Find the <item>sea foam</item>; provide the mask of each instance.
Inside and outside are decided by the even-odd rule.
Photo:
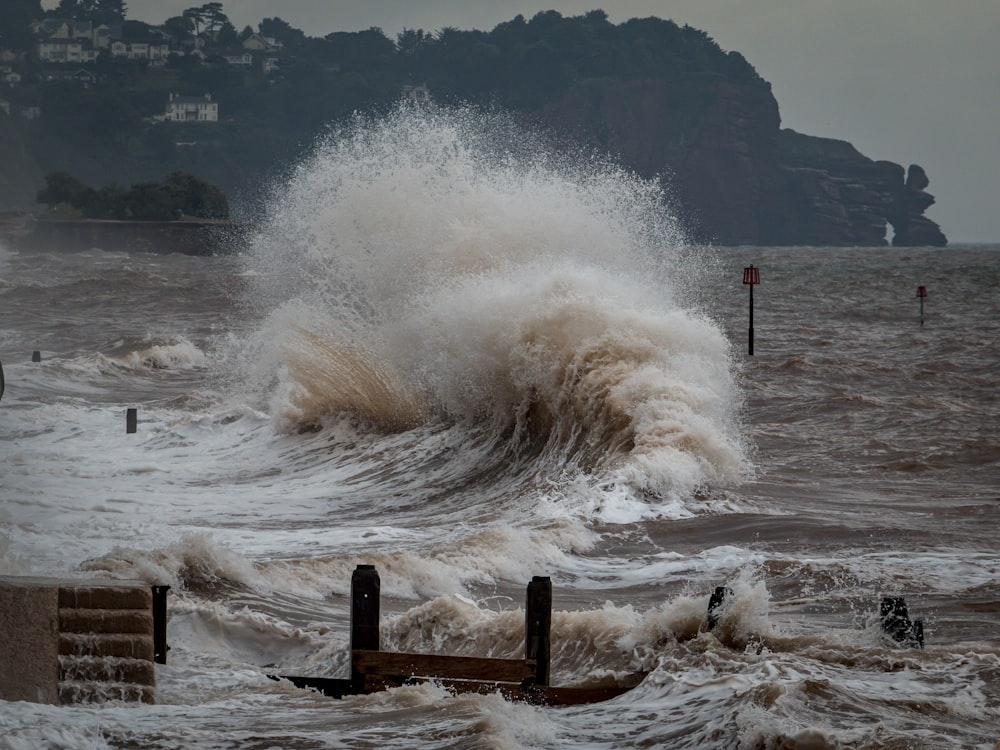
[[[401,107],[381,120],[361,120],[328,135],[278,191],[263,230],[246,255],[246,281],[262,318],[258,333],[249,340],[251,379],[270,387],[277,428],[288,432],[315,427],[331,416],[348,412],[378,431],[407,430],[430,420],[475,425],[506,436],[507,447],[541,454],[557,473],[567,466],[606,476],[637,490],[683,497],[704,484],[737,480],[746,468],[737,423],[740,398],[732,378],[729,343],[718,327],[686,305],[698,261],[688,252],[660,183],[641,179],[589,154],[558,152],[539,135],[516,129],[506,117],[469,110]]]

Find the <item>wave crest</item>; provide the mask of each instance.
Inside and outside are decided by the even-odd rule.
[[[694,278],[705,261],[685,249],[662,187],[583,153],[571,154],[548,147],[539,135],[516,129],[507,118],[471,109],[401,108],[380,120],[360,120],[326,138],[277,195],[269,218],[246,258],[254,299],[266,308],[264,330],[297,343],[281,357],[287,376],[278,404],[282,429],[311,428],[324,415],[349,412],[384,430],[408,429],[430,419],[485,426],[515,440],[504,448],[543,453],[557,473],[569,463],[589,470],[624,470],[625,480],[645,489],[689,491],[704,482],[738,477],[744,464],[735,422],[739,401],[730,371],[729,345],[721,331],[681,302],[690,291],[665,269]]]

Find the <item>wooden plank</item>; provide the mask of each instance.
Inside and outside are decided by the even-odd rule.
[[[535,676],[536,668],[535,660],[436,655],[358,650],[353,650],[352,655],[352,672],[370,675],[393,675],[492,681],[520,683]]]
[[[527,685],[511,682],[435,678],[426,676],[405,678],[401,676],[365,675],[364,692],[368,694],[399,687],[409,683],[433,682],[457,694],[474,693],[478,694],[499,693],[508,700],[549,706],[580,705],[606,701],[630,691],[633,687],[612,686],[594,687],[556,687]]]
[[[543,703],[553,706],[589,704],[609,700],[630,691],[633,687],[610,686],[604,687],[552,687],[548,686],[533,689],[544,695]]]
[[[334,698],[341,698],[347,695],[357,694],[350,679],[327,678],[302,676],[278,675],[267,675],[269,679],[276,680],[284,679],[293,683],[297,688],[314,689],[326,696]]]
[[[473,693],[480,694],[499,693],[511,701],[523,701],[545,704],[545,696],[532,687],[526,687],[519,683],[510,682],[441,678],[426,676],[415,676],[407,678],[400,676],[366,675],[364,692],[368,694],[402,686],[408,684],[421,684],[431,682],[457,694]]]

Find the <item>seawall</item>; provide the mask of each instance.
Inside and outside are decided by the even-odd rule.
[[[138,581],[69,580],[23,577],[0,577],[0,628],[5,636],[0,639],[0,700],[60,704],[114,700],[153,702],[155,698],[154,631],[153,599],[150,586]]]
[[[80,252],[96,248],[111,252],[177,253],[202,256],[228,253],[238,250],[249,230],[249,225],[215,221],[173,221],[53,220],[32,220],[23,223],[17,232],[0,238],[7,244],[19,250]]]

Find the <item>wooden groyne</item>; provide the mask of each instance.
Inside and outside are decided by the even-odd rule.
[[[510,699],[546,705],[565,705],[591,703],[610,699],[631,690],[645,675],[635,675],[630,686],[572,687],[555,687],[550,684],[551,622],[552,585],[549,578],[535,576],[527,587],[525,606],[525,638],[524,657],[512,659],[381,651],[379,632],[380,603],[380,579],[373,565],[359,565],[352,575],[351,598],[351,675],[348,679],[281,675],[273,675],[273,679],[286,679],[298,686],[315,689],[330,697],[339,698],[349,695],[368,694],[403,685],[432,681],[456,692],[497,692]]]

